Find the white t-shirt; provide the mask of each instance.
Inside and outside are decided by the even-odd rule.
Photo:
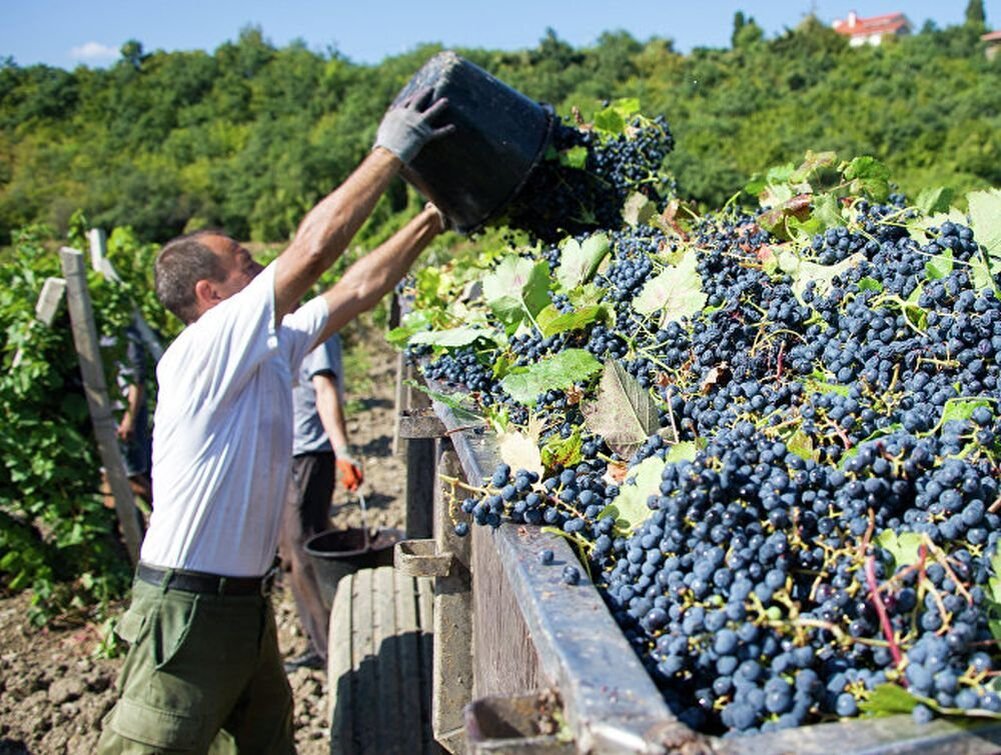
[[[152,476],[154,508],[141,550],[142,561],[165,568],[180,568],[230,576],[260,576],[267,572],[274,559],[291,458],[293,413],[292,406],[292,378],[327,320],[327,306],[319,297],[283,318],[280,328],[274,328],[274,267],[272,263],[243,290],[212,308],[184,329],[163,355],[157,367],[158,396],[154,419]]]

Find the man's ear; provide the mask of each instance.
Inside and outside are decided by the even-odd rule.
[[[203,312],[207,309],[215,305],[221,299],[214,284],[209,279],[201,279],[196,282],[194,289],[196,304],[198,306],[199,312]]]

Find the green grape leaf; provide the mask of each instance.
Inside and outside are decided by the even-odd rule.
[[[456,348],[469,345],[482,338],[494,341],[494,332],[475,327],[468,326],[442,330],[417,332],[408,339],[409,344],[437,346],[447,348]]]
[[[931,187],[920,190],[914,205],[925,214],[930,215],[934,213],[947,212],[955,192],[951,188],[945,187]]]
[[[843,176],[850,182],[850,191],[854,194],[864,194],[880,202],[884,201],[889,195],[889,180],[890,174],[886,166],[871,156],[860,156],[843,166]]]
[[[569,238],[563,243],[560,258],[560,265],[556,272],[556,278],[564,290],[569,291],[588,282],[593,276],[610,249],[609,237],[602,233],[598,233],[586,238],[582,244],[575,239]]]
[[[973,231],[975,240],[986,250],[988,255],[994,258],[1001,258],[1001,189],[990,190],[970,193],[967,197],[970,217],[970,226]]]
[[[955,398],[946,400],[938,426],[940,427],[950,420],[967,420],[971,418],[975,410],[982,406],[990,406],[991,402],[985,399],[963,398]]]
[[[385,337],[388,342],[395,347],[402,348],[412,336],[432,326],[432,316],[429,310],[415,310],[406,314],[402,319],[401,324],[387,333]]]
[[[510,330],[516,327],[526,316],[533,317],[550,303],[548,295],[549,277],[548,263],[541,261],[536,263],[529,259],[515,256],[509,256],[504,258],[495,270],[483,278],[483,292],[485,301],[500,321]]]
[[[815,291],[817,295],[823,296],[832,288],[834,279],[843,274],[865,260],[864,254],[857,253],[850,256],[841,262],[834,265],[823,265],[806,260],[800,260],[795,270],[790,272],[794,280],[792,290],[799,301],[803,303],[803,294],[811,282],[816,282]]]
[[[537,322],[543,336],[547,337],[568,331],[581,329],[585,326],[606,315],[606,309],[600,305],[593,305],[562,314],[555,306],[551,305],[541,311],[537,316]]]
[[[583,458],[581,450],[583,443],[579,426],[575,428],[569,437],[564,439],[559,433],[554,433],[541,449],[541,459],[546,468],[576,466]]]
[[[579,145],[566,150],[559,153],[559,162],[561,165],[575,169],[584,169],[588,155],[588,151],[585,146]]]
[[[951,274],[954,268],[954,261],[952,249],[947,249],[946,251],[931,258],[925,265],[925,270],[926,278],[930,280],[942,279]]]
[[[510,370],[514,366],[515,362],[512,358],[503,354],[499,354],[493,363],[492,368],[492,376],[496,379],[503,378]]]
[[[906,300],[901,301],[902,310],[910,323],[920,330],[925,330],[927,326],[928,311],[918,304],[922,291],[920,283]]]
[[[603,437],[610,448],[624,458],[628,458],[649,436],[660,430],[657,406],[647,390],[617,361],[606,361],[595,400],[581,404],[581,410],[585,418],[585,423],[590,431]]]
[[[793,199],[796,195],[792,188],[786,184],[773,183],[769,183],[764,185],[759,195],[759,201],[762,207],[768,207],[773,209],[784,205]]]
[[[813,195],[809,193],[794,194],[788,187],[782,187],[788,189],[768,198],[775,203],[763,205],[771,208],[760,214],[758,221],[759,225],[780,239],[789,239],[788,224],[794,219],[802,223],[808,220],[810,216]],[[787,193],[792,196],[782,199]]]
[[[811,460],[816,461],[819,456],[819,452],[815,449],[813,439],[810,434],[799,427],[786,442],[788,450],[803,459],[809,461]]]
[[[832,194],[823,194],[814,197],[812,218],[819,222],[819,229],[815,232],[821,232],[830,228],[834,228],[846,225],[845,219],[842,214],[841,205],[837,197]]]
[[[595,128],[611,136],[615,136],[624,133],[630,119],[639,112],[639,100],[634,98],[628,98],[615,101],[605,108],[597,112],[592,121]]]
[[[779,256],[772,247],[765,246],[760,248],[758,254],[762,264],[762,270],[770,277],[774,277],[780,268],[779,261]]]
[[[614,515],[617,529],[622,533],[630,532],[644,522],[652,512],[647,503],[648,497],[660,494],[661,475],[668,462],[654,455],[645,459],[627,472],[627,478],[619,489],[619,493],[612,502],[599,514],[599,518]]]
[[[869,696],[859,703],[859,708],[864,715],[873,717],[909,713],[918,705],[919,701],[903,687],[893,683],[884,683],[873,689]]]
[[[697,450],[697,446],[695,442],[691,441],[681,441],[671,445],[665,455],[665,460],[669,463],[673,463],[681,461],[695,461]]]
[[[415,288],[417,292],[418,299],[425,300],[432,300],[441,301],[440,293],[444,291],[446,287],[441,271],[437,268],[431,267],[425,267],[415,273]]]
[[[831,151],[815,152],[808,150],[805,156],[804,162],[790,174],[789,181],[796,183],[804,183],[809,181],[819,173],[822,169],[829,168],[835,165],[837,161],[837,157],[836,153]]]
[[[577,309],[582,309],[594,305],[599,304],[605,296],[605,289],[593,283],[588,283],[577,287],[567,292],[567,297],[572,305]]]
[[[697,269],[697,260],[694,252],[689,252],[683,256],[677,265],[668,267],[658,275],[646,282],[639,294],[632,300],[633,308],[641,314],[648,315],[658,311],[663,312],[658,323],[662,326],[699,313],[706,304],[708,297],[702,290],[702,281]]]
[[[1001,547],[995,546],[995,553],[990,562],[991,570],[995,578],[999,579],[999,585],[1001,585]],[[997,602],[1001,603],[1001,590],[1000,590],[993,594],[998,598]]]
[[[789,184],[797,169],[791,162],[786,164],[772,167],[763,175],[755,174],[745,186],[744,191],[758,199],[761,207],[772,207],[791,198],[795,194]]]
[[[449,408],[457,419],[463,422],[474,423],[483,423],[484,417],[469,408],[470,394],[456,392],[447,394],[436,391],[415,380],[406,380],[406,384],[424,393],[433,400]]]
[[[990,262],[990,257],[982,251],[970,260],[971,274],[971,281],[975,290],[981,290],[991,288],[997,291],[992,273]]]
[[[996,548],[990,563],[992,576],[988,579],[987,588],[987,594],[988,602],[986,608],[989,627],[993,637],[997,640],[1001,640],[1001,549]]]
[[[640,192],[634,192],[627,198],[622,211],[623,220],[631,227],[649,224],[650,219],[656,214],[656,206],[650,199]]]
[[[940,715],[963,719],[977,719],[984,718],[1001,721],[1001,714],[983,709],[965,709],[942,706],[934,699],[917,694],[896,684],[888,682],[878,686],[869,694],[868,698],[858,704],[864,716],[870,717],[909,713],[919,704],[923,704]]]
[[[826,375],[821,372],[816,372],[804,381],[804,387],[807,391],[816,393],[821,395],[829,393],[833,393],[847,398],[850,394],[850,386],[829,382]]]
[[[988,620],[988,626],[993,638],[997,641],[1001,639],[1001,620]]]
[[[881,282],[871,277],[867,276],[859,279],[857,286],[860,291],[865,291],[869,290],[879,292],[883,291],[883,286]]]
[[[873,540],[879,545],[891,553],[897,569],[918,563],[920,546],[923,541],[923,536],[919,533],[907,532],[897,535],[892,529],[887,529],[878,534]]]
[[[585,349],[567,349],[518,371],[512,370],[501,382],[502,388],[516,401],[529,406],[534,405],[539,394],[549,390],[564,389],[578,381],[586,379],[601,369],[601,364]]]

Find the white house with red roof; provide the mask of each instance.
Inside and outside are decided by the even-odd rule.
[[[989,60],[993,60],[998,54],[1001,49],[1001,30],[985,33],[980,37],[981,41],[985,43],[985,54]]]
[[[832,27],[834,31],[848,37],[850,46],[855,47],[865,45],[879,45],[887,37],[908,35],[912,32],[912,24],[903,13],[898,12],[863,18],[858,16],[855,11],[850,11],[845,19],[838,19],[833,22]]]

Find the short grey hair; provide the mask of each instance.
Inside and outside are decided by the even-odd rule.
[[[175,238],[163,247],[156,260],[154,271],[156,293],[162,305],[187,325],[197,319],[195,285],[200,280],[223,281],[227,274],[217,255],[199,240],[206,236],[226,236],[223,232],[207,229]]]

